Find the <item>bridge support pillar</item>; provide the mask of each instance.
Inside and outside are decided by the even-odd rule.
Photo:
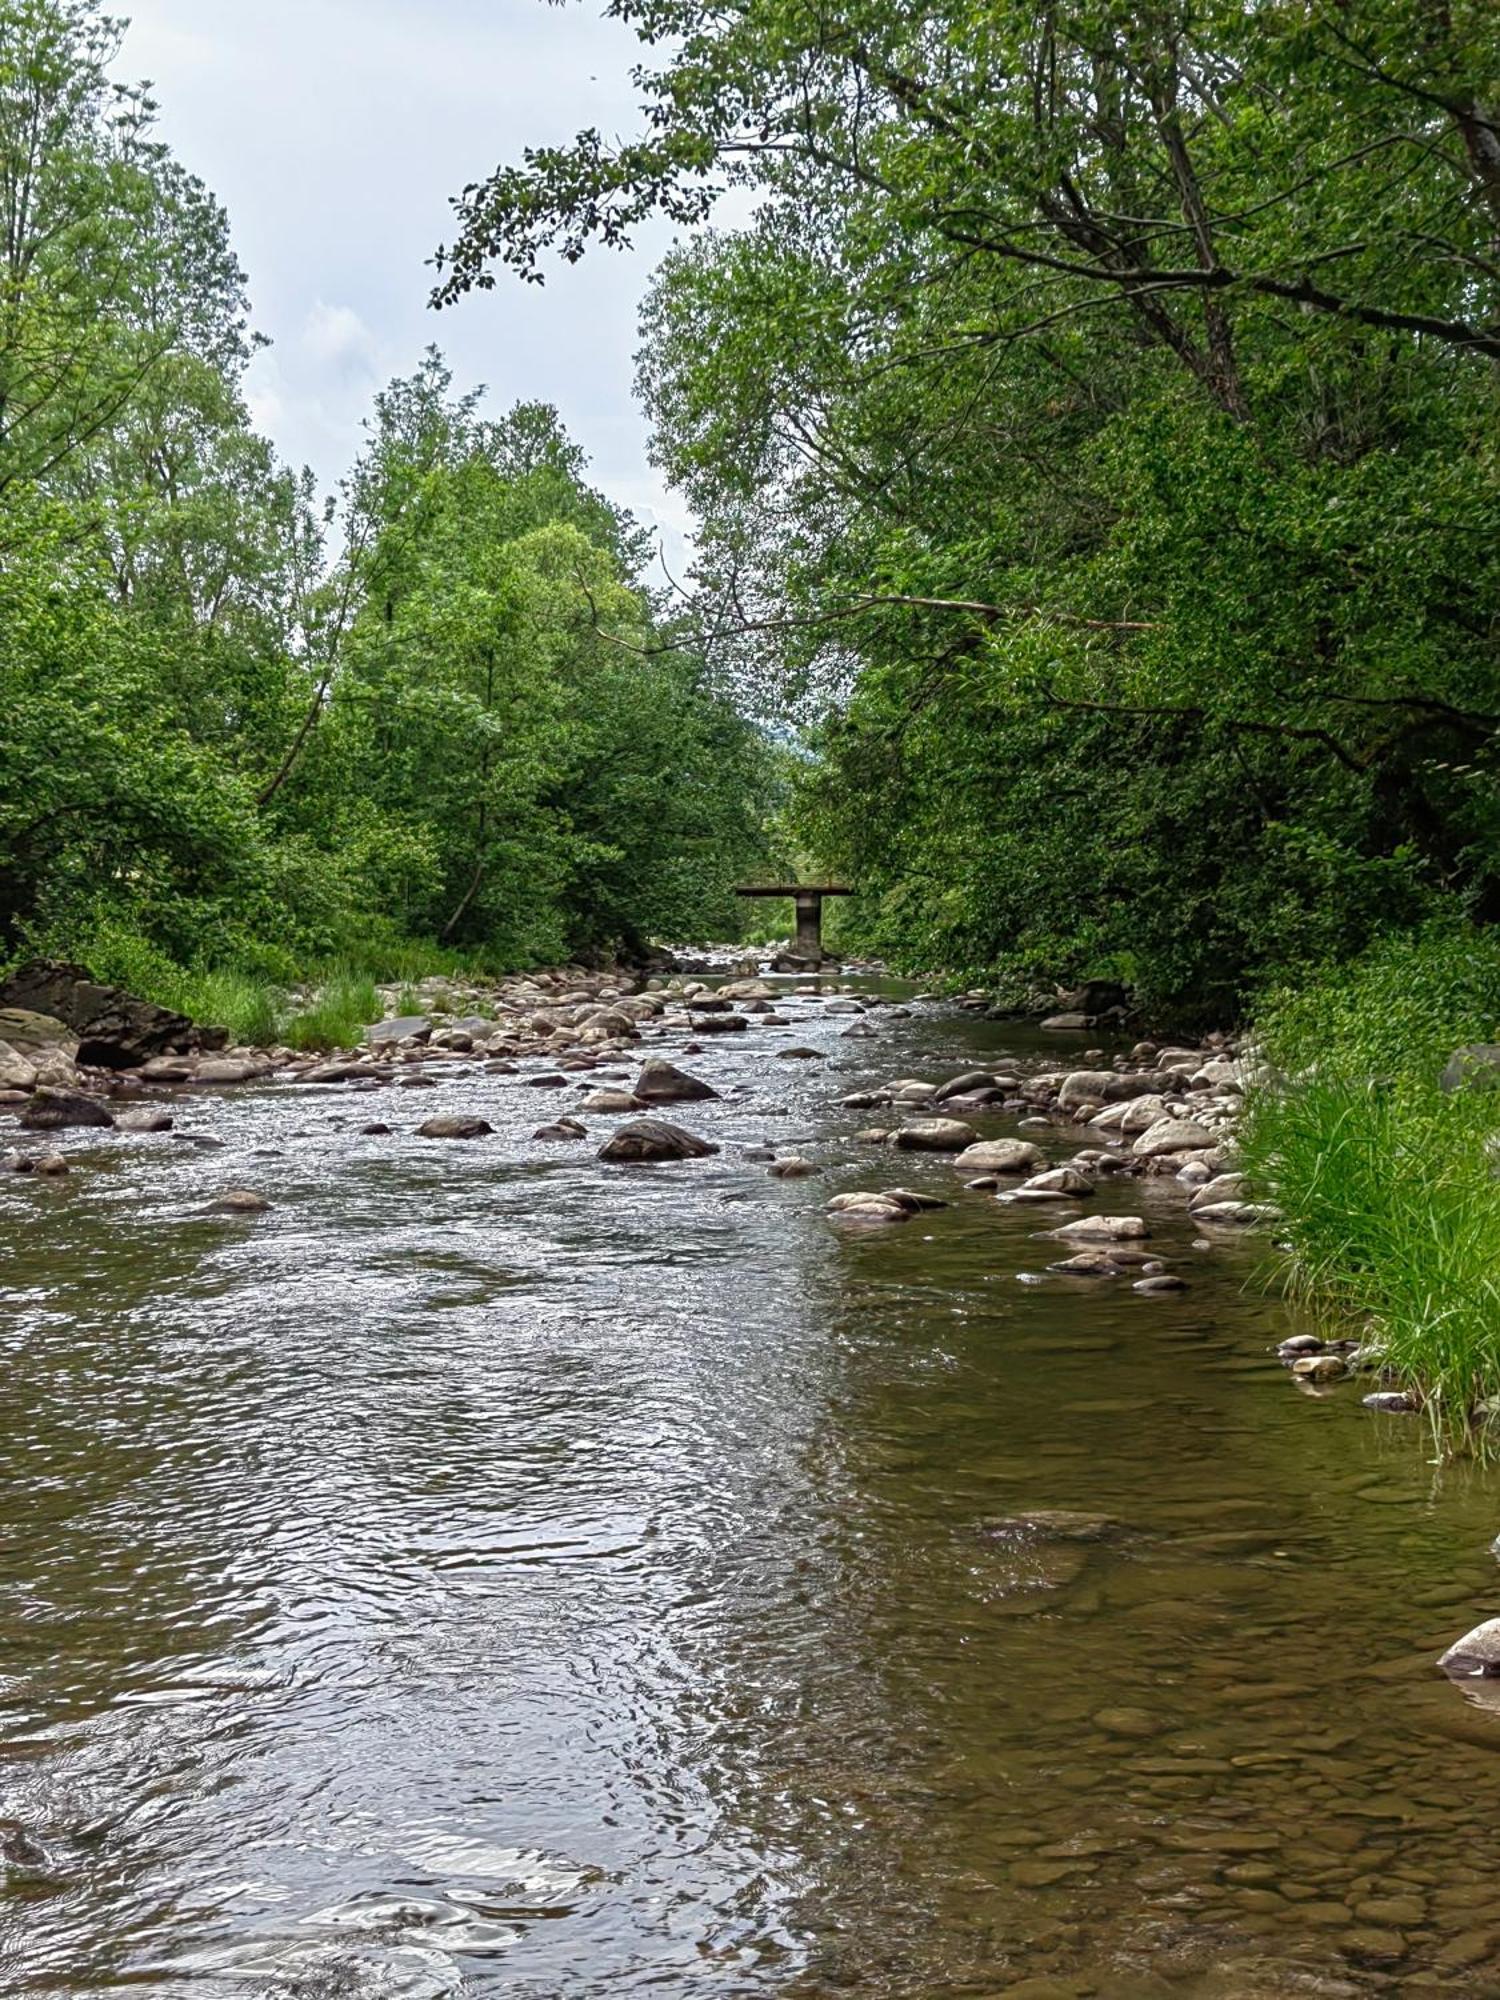
[[[798,955],[821,961],[823,955],[821,931],[823,898],[821,893],[803,892],[795,896],[796,925],[794,947]]]

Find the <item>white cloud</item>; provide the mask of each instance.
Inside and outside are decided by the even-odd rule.
[[[374,334],[357,311],[346,305],[331,305],[319,300],[309,314],[301,336],[301,348],[314,364],[335,372],[344,378],[376,375],[378,367],[378,344]]]
[[[620,24],[534,0],[162,0],[134,0],[121,73],[155,79],[163,137],[225,202],[250,283],[257,325],[275,344],[254,363],[248,387],[255,413],[289,461],[310,464],[330,487],[353,462],[376,380],[415,368],[429,343],[445,350],[460,390],[488,382],[496,409],[522,398],[551,401],[589,458],[595,483],[662,529],[680,569],[684,511],[647,462],[645,421],[632,395],[638,299],[669,235],[648,227],[632,255],[598,252],[531,288],[509,278],[438,316],[428,309],[432,250],[453,231],[449,197],[528,145],[562,141],[584,125],[626,133],[638,124],[630,68],[640,49]]]

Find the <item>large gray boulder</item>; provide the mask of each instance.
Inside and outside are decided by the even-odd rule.
[[[682,1161],[710,1156],[719,1152],[718,1147],[671,1123],[650,1119],[638,1119],[620,1127],[600,1149],[597,1156],[603,1162],[628,1164]]]
[[[53,961],[31,961],[0,985],[0,1008],[14,1009],[59,1020],[78,1037],[77,1060],[84,1066],[131,1070],[164,1053],[223,1049],[229,1040],[226,1029],[198,1027],[187,1017],[98,982],[85,966]]]
[[[719,1093],[706,1083],[662,1058],[650,1058],[643,1065],[631,1094],[644,1105],[717,1099]]]

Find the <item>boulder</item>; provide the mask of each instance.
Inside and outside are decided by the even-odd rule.
[[[1112,1089],[1120,1080],[1114,1072],[1092,1071],[1075,1071],[1066,1076],[1059,1089],[1057,1101],[1063,1109],[1089,1102],[1103,1103],[1109,1099]]]
[[[263,1065],[251,1059],[222,1057],[213,1057],[198,1064],[194,1072],[194,1081],[204,1084],[237,1084],[252,1081],[265,1073]]]
[[[424,1043],[431,1039],[434,1025],[430,1017],[418,1015],[389,1018],[368,1026],[365,1031],[365,1041],[371,1049],[405,1041]]]
[[[35,1088],[39,1080],[39,1073],[35,1065],[10,1045],[0,1041],[0,1089],[8,1092],[29,1093]]]
[[[173,1051],[222,1049],[228,1042],[227,1030],[199,1027],[186,1017],[96,981],[87,967],[54,961],[28,962],[0,986],[0,1008],[15,1009],[61,1022],[78,1037],[77,1060],[87,1066],[119,1069],[138,1068],[152,1057]]]
[[[682,1161],[705,1157],[718,1153],[718,1147],[671,1123],[652,1119],[638,1119],[620,1127],[599,1150],[598,1157],[601,1161],[626,1164]]]
[[[928,1152],[957,1153],[973,1146],[978,1137],[974,1128],[959,1120],[939,1118],[918,1121],[897,1130],[893,1137],[897,1149]]]
[[[694,1002],[694,1010],[691,1022],[691,1032],[696,1035],[716,1034],[746,1031],[751,1025],[747,1017],[737,1013],[711,1013],[699,1016]],[[768,1023],[773,1017],[763,1017]]]
[[[1086,1030],[1094,1025],[1093,1015],[1077,1011],[1069,1011],[1056,1014],[1042,1020],[1039,1026],[1045,1031],[1063,1031]]]
[[[587,1128],[577,1120],[569,1117],[565,1117],[553,1123],[539,1128],[532,1133],[533,1140],[544,1141],[580,1141],[588,1137]]]
[[[130,1133],[157,1133],[173,1130],[174,1118],[165,1111],[148,1107],[131,1107],[120,1111],[114,1115],[115,1130]]]
[[[1280,1219],[1280,1213],[1270,1205],[1236,1200],[1223,1200],[1192,1207],[1191,1212],[1194,1223],[1232,1227],[1249,1227]]]
[[[644,1108],[644,1101],[628,1091],[613,1089],[603,1089],[592,1093],[583,1099],[581,1108],[588,1112],[620,1115],[635,1112]]]
[[[939,1086],[933,1094],[933,1102],[942,1103],[956,1097],[967,1097],[979,1092],[992,1090],[997,1087],[997,1079],[992,1072],[976,1071],[964,1073]]]
[[[1152,1158],[1163,1155],[1213,1147],[1215,1135],[1196,1120],[1167,1117],[1154,1122],[1136,1141],[1132,1151],[1137,1158]]]
[[[634,1098],[644,1105],[717,1099],[719,1093],[706,1083],[662,1058],[650,1058],[643,1065],[632,1091]]]
[[[33,1060],[42,1052],[61,1051],[70,1057],[76,1056],[76,1038],[66,1023],[52,1016],[17,1007],[0,1007],[0,1040],[21,1057]]]
[[[799,1156],[788,1156],[773,1160],[768,1169],[769,1175],[781,1179],[794,1179],[815,1176],[819,1170],[813,1162]]]
[[[1150,1228],[1140,1216],[1126,1215],[1094,1215],[1077,1219],[1062,1226],[1053,1233],[1057,1238],[1065,1240],[1095,1240],[1112,1242],[1137,1241],[1151,1237]]]
[[[1064,1165],[1036,1175],[1025,1182],[1019,1192],[1052,1197],[1083,1198],[1093,1193],[1093,1183],[1088,1177],[1072,1166]]]
[[[466,1140],[489,1135],[494,1128],[481,1117],[452,1114],[436,1116],[423,1123],[418,1129],[419,1136],[435,1139]]]
[[[54,1130],[69,1127],[89,1127],[110,1128],[115,1123],[112,1114],[102,1101],[81,1092],[48,1088],[39,1088],[19,1120],[22,1127],[29,1130]]]
[[[1438,1664],[1450,1677],[1459,1678],[1479,1676],[1490,1677],[1500,1676],[1500,1617],[1482,1622],[1457,1641],[1440,1657]]]
[[[895,1223],[908,1221],[917,1211],[901,1202],[882,1194],[867,1192],[845,1194],[834,1197],[828,1204],[828,1212],[838,1220],[855,1223]]]
[[[999,1139],[972,1144],[959,1154],[955,1164],[975,1174],[1013,1173],[1029,1175],[1045,1165],[1045,1155],[1031,1142],[1018,1139]]]
[[[1292,1375],[1296,1378],[1318,1384],[1340,1380],[1349,1372],[1345,1361],[1340,1355],[1332,1353],[1323,1353],[1314,1355],[1305,1355],[1293,1360],[1290,1365]]]

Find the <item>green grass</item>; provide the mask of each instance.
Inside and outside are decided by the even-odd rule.
[[[1421,1399],[1440,1447],[1500,1452],[1500,1425],[1483,1406],[1500,1395],[1500,1179],[1496,1178],[1500,1093],[1476,1087],[1445,1094],[1437,1085],[1443,1062],[1461,1043],[1500,1040],[1500,942],[1472,929],[1445,929],[1387,941],[1360,963],[1301,993],[1279,996],[1264,1009],[1260,1038],[1280,1080],[1254,1091],[1240,1144],[1255,1188],[1282,1208],[1291,1288],[1307,1307],[1376,1344],[1395,1380]]]
[[[325,978],[312,1005],[292,1015],[285,1024],[284,1036],[288,1046],[302,1050],[329,1050],[356,1047],[362,1042],[365,1027],[381,1018],[382,1006],[373,981],[368,975],[343,971]]]
[[[1352,1321],[1381,1352],[1395,1380],[1421,1398],[1439,1443],[1494,1448],[1489,1426],[1473,1427],[1475,1408],[1500,1392],[1500,1183],[1486,1147],[1500,1120],[1496,1097],[1477,1092],[1444,1096],[1433,1085],[1312,1082],[1258,1098],[1242,1138],[1251,1178],[1283,1209],[1292,1289],[1307,1307],[1333,1321]]]
[[[168,1003],[197,1022],[227,1028],[234,1043],[262,1047],[278,1045],[284,1038],[286,997],[282,989],[229,969],[184,973],[173,997]]]

